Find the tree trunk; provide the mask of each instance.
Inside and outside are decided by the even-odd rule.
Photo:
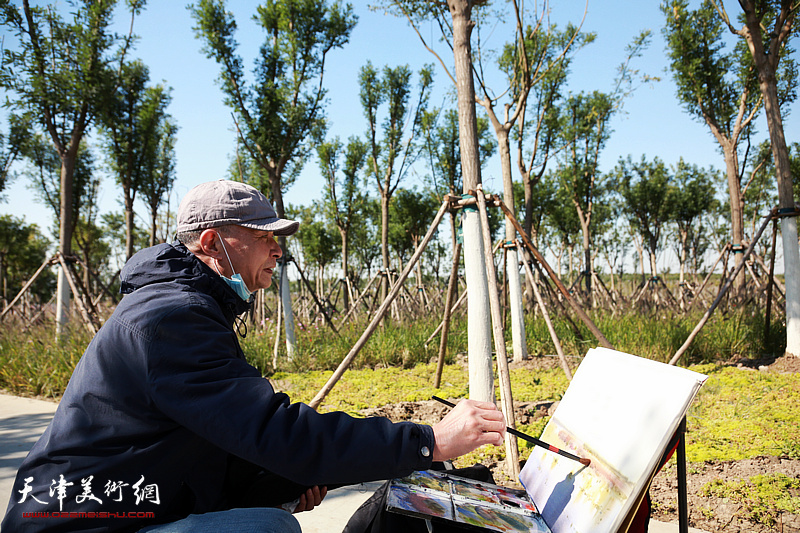
[[[522,290],[519,269],[519,258],[516,248],[509,248],[506,266],[506,276],[509,293],[509,303],[511,318],[513,360],[519,362],[528,358],[525,329]],[[506,206],[513,210],[515,205],[513,190],[513,183],[509,139],[509,129],[497,121],[492,112],[491,114],[497,135],[503,182],[503,200]],[[512,242],[516,239],[516,229],[510,221],[505,217],[505,237],[507,241]]]
[[[283,306],[285,334],[287,353],[287,357],[290,362],[293,359],[297,346],[294,328],[294,319],[291,301],[290,286],[287,269],[288,265],[288,261],[278,265],[280,272],[279,278],[281,283],[280,294]],[[279,173],[274,176],[270,176],[270,181],[272,197],[272,203],[278,217],[282,218],[285,217],[285,211],[280,184]],[[289,258],[285,235],[277,238],[284,258]]]
[[[470,398],[482,401],[494,402],[494,385],[487,276],[485,266],[479,216],[477,209],[463,209],[465,275],[467,279],[468,301],[468,351],[470,383],[469,388]],[[447,0],[453,22],[453,47],[458,99],[459,139],[464,193],[474,190],[480,182],[480,164],[478,152],[475,90],[472,69],[470,37],[474,24],[471,20],[471,0]]]
[[[730,142],[726,142],[722,144],[729,190],[731,218],[731,242],[734,247],[734,253],[735,263],[734,268],[741,263],[743,252],[744,221],[743,216],[741,190],[738,172],[739,172],[739,164],[735,144]],[[734,281],[734,291],[737,295],[744,285],[745,281],[744,272],[741,272]]]
[[[348,250],[349,246],[348,237],[348,233],[344,228],[339,228],[342,244],[342,258],[341,256],[342,264],[342,277],[345,282],[345,287],[343,293],[343,312],[346,312],[349,308],[349,294],[347,288],[348,271],[349,267],[348,262]]]
[[[381,243],[382,265],[383,269],[386,274],[381,285],[381,301],[385,300],[388,293],[390,284],[388,274],[391,268],[389,253],[388,233],[389,217],[389,208],[390,198],[388,190],[389,183],[381,190]]]
[[[60,182],[60,216],[59,239],[59,252],[66,257],[71,256],[72,252],[71,248],[74,223],[72,219],[73,191],[73,180],[75,163],[77,156],[77,143],[74,148],[70,149],[62,158]],[[70,290],[67,278],[68,273],[63,268],[59,267],[57,285],[56,324],[56,338],[60,337],[69,319],[70,297]]]
[[[794,210],[794,203],[791,170],[778,97],[776,73],[779,57],[778,49],[788,37],[788,33],[776,34],[791,28],[796,14],[790,11],[788,3],[782,2],[780,17],[785,17],[782,24],[776,24],[772,47],[769,53],[765,50],[761,35],[761,24],[752,1],[741,0],[740,4],[745,12],[745,38],[755,63],[758,74],[760,88],[763,98],[778,184],[779,209]],[[787,217],[782,219],[781,226],[786,286],[786,330],[787,338],[786,355],[800,356],[800,250],[798,246],[797,217]]]
[[[134,252],[134,209],[133,204],[134,200],[129,187],[123,186],[124,211],[126,232],[126,260],[130,259]]]
[[[150,219],[151,223],[150,227],[149,246],[155,246],[156,242],[157,220],[158,212],[156,206],[155,208],[151,206],[150,213]]]

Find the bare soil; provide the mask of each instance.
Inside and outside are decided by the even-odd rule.
[[[771,456],[766,456],[739,461],[717,461],[688,465],[687,472],[687,485],[690,526],[709,532],[723,531],[727,533],[762,533],[771,532],[800,533],[800,516],[786,513],[778,517],[778,523],[771,527],[749,520],[743,505],[724,498],[702,495],[702,488],[709,482],[720,479],[728,481],[746,480],[753,476],[780,473],[800,479],[800,460]],[[668,463],[658,474],[651,485],[652,518],[666,522],[678,522],[677,484],[676,466]],[[384,416],[396,421],[411,421],[433,425],[444,416],[449,408],[434,401],[424,401],[394,404],[362,411],[366,416]],[[730,363],[743,371],[780,372],[800,373],[800,357],[782,357],[775,360],[737,360]],[[520,425],[554,412],[557,402],[515,402],[515,419]],[[512,485],[504,471],[504,465],[487,459],[484,463],[490,468],[498,484]],[[524,366],[533,369],[548,368],[560,365],[557,358],[536,358],[525,362]],[[573,370],[578,364],[569,363]]]

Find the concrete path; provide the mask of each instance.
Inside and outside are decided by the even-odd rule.
[[[0,393],[0,510],[3,514],[12,492],[14,479],[17,469],[30,449],[44,430],[55,412],[57,403],[23,398]],[[380,486],[378,482],[349,487],[340,488],[330,492],[322,504],[312,512],[300,513],[296,516],[302,525],[304,533],[339,533],[355,510]],[[678,525],[650,520],[649,533],[678,533]],[[690,533],[704,533],[699,530],[690,527]]]

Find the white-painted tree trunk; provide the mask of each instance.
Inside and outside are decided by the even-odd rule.
[[[798,245],[797,217],[787,217],[782,219],[781,224],[782,239],[784,255],[784,264],[786,292],[786,337],[787,341],[786,354],[800,356],[800,249]]]
[[[290,286],[289,282],[287,264],[278,264],[280,284],[281,282],[280,294],[283,311],[286,348],[287,354],[287,360],[292,361],[296,352],[296,341],[294,319],[291,301]]]
[[[468,349],[469,371],[469,397],[475,400],[495,403],[492,351],[491,319],[486,271],[479,214],[474,207],[468,207],[463,210],[462,219],[464,242],[464,255],[465,273],[468,295]]]
[[[524,307],[522,293],[522,285],[520,277],[518,253],[516,248],[509,248],[507,252],[507,257],[506,274],[508,282],[510,315],[511,319],[513,359],[516,363],[528,358],[524,318]]]
[[[64,269],[59,265],[57,272],[57,293],[56,316],[56,338],[60,337],[69,321],[69,316],[71,296],[71,290]]]

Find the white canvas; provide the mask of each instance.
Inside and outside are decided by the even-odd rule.
[[[541,437],[543,441],[591,460],[589,467],[539,447],[534,448],[519,478],[553,532],[598,533],[617,530],[641,495],[667,445],[697,392],[707,376],[685,369],[603,348],[597,348],[589,351],[577,370],[571,383]]]

